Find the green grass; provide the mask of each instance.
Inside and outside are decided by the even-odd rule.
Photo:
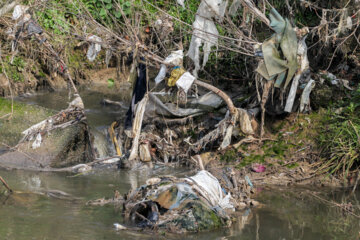
[[[360,88],[353,93],[351,98],[347,101],[347,105],[341,113],[337,114],[330,108],[322,121],[323,125],[319,140],[322,148],[322,155],[324,162],[322,165],[322,170],[329,172],[331,174],[342,174],[345,179],[351,171],[359,170],[360,166],[360,121],[359,117],[360,113]]]

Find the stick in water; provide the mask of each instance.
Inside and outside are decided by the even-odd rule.
[[[12,190],[8,185],[4,179],[0,176],[0,180],[3,184],[9,191],[10,193],[14,192]]]

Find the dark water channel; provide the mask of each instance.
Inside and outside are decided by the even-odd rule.
[[[126,193],[132,186],[144,184],[146,179],[152,176],[171,174],[180,177],[193,174],[187,169],[159,167],[153,170],[145,170],[132,172],[123,170],[108,169],[77,176],[60,173],[42,173],[22,171],[12,171],[0,170],[0,175],[6,179],[11,187],[19,192],[8,197],[0,197],[0,239],[149,239],[255,239],[272,239],[276,240],[301,239],[315,240],[320,239],[359,239],[360,229],[360,219],[350,215],[326,201],[351,202],[354,208],[359,208],[360,193],[351,196],[350,191],[343,191],[331,189],[314,189],[275,187],[269,188],[258,188],[256,199],[262,203],[261,207],[246,210],[237,214],[236,221],[232,227],[196,234],[180,235],[156,234],[147,232],[117,231],[113,228],[113,223],[122,223],[121,209],[112,205],[103,207],[86,205],[86,201],[103,197],[113,197],[114,190],[118,190],[121,194]],[[120,107],[104,107],[100,103],[105,94],[84,89],[81,94],[87,109],[88,119],[92,128],[99,130],[106,128],[115,118],[121,118],[127,110]],[[67,105],[64,92],[55,92],[36,95],[21,99],[26,102],[40,105],[57,110],[64,109]],[[75,198],[67,199],[59,199],[41,194],[53,189],[66,192]],[[114,94],[109,96],[114,100],[122,100],[122,97]],[[326,202],[312,196],[314,190]]]

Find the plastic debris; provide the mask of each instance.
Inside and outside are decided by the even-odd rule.
[[[273,8],[270,12],[270,18],[271,22],[270,25],[276,33],[273,37],[266,41],[262,45],[262,50],[264,57],[264,61],[258,66],[257,72],[261,74],[265,79],[270,80],[275,79],[276,75],[287,71],[287,75],[286,80],[284,85],[284,89],[285,89],[294,75],[297,69],[297,37],[295,32],[288,20],[284,20],[278,12]],[[278,49],[279,46],[285,58],[285,59],[280,58],[280,53]]]
[[[266,168],[265,166],[261,164],[255,163],[254,165],[253,163],[252,169],[251,167],[252,171],[259,173],[265,172]]]
[[[253,188],[254,187],[249,177],[246,175],[245,178],[246,181],[251,188]]]
[[[149,179],[146,184],[126,194],[124,198],[125,201],[123,211],[124,211],[125,221],[129,221],[130,224],[142,228],[155,226],[159,229],[173,229],[177,232],[195,231],[218,228],[225,225],[230,226],[231,222],[230,213],[234,211],[236,202],[232,197],[230,192],[233,188],[225,190],[220,184],[219,180],[208,171],[202,170],[192,177],[184,178],[178,178],[171,176],[166,176],[157,178]]]
[[[311,79],[307,84],[303,91],[301,98],[300,105],[300,112],[309,112],[311,110],[310,105],[310,94],[312,90],[315,86],[315,81]]]
[[[201,109],[193,108],[181,108],[172,103],[164,103],[153,93],[149,93],[149,99],[148,103],[146,107],[146,111],[145,113],[146,117],[152,119],[158,116],[165,117],[181,117],[194,116],[199,115],[205,113],[205,110]]]
[[[27,29],[29,37],[30,36],[34,34],[42,34],[43,32],[42,28],[38,25],[32,21],[30,21]]]
[[[100,44],[102,41],[103,40],[99,37],[95,35],[90,35],[92,36],[88,37],[88,41],[92,42],[91,43],[88,49],[87,53],[87,57],[90,62],[94,61],[96,57],[101,50],[101,46]]]
[[[349,85],[349,81],[344,79],[340,79],[338,78],[333,74],[329,72],[323,72],[322,74],[326,76],[326,79],[330,80],[330,83],[333,85],[338,86],[342,85],[347,89],[352,91],[353,90]]]
[[[25,14],[25,13],[29,8],[28,6],[18,5],[16,5],[13,12],[12,17],[13,20],[17,20]]]
[[[195,68],[193,72],[193,76],[197,77],[197,73],[200,68],[200,62],[199,58],[200,52],[200,47],[203,45],[204,54],[202,64],[203,68],[206,64],[212,47],[217,45],[218,41],[218,37],[219,33],[214,22],[213,22],[212,18],[217,17],[221,20],[223,18],[227,4],[227,1],[219,0],[202,0],[196,14],[195,20],[193,24],[194,29],[188,52],[187,56],[189,56],[193,61],[195,65]]]
[[[239,117],[240,127],[242,132],[248,135],[253,135],[255,132],[252,126],[251,121],[251,117],[249,113],[244,109],[238,108]]]
[[[186,179],[186,180],[190,180],[197,184],[192,186],[192,187],[204,197],[210,204],[213,208],[219,207],[222,209],[228,209],[235,210],[233,204],[230,202],[231,196],[229,192],[225,197],[219,182],[212,174],[205,170],[202,170],[194,176]]]
[[[177,87],[183,89],[186,94],[188,91],[191,87],[195,79],[196,78],[189,73],[190,72],[185,72],[185,73],[181,75],[181,76],[176,82]]]
[[[173,51],[164,61],[165,64],[162,64],[159,72],[156,78],[155,79],[155,83],[158,84],[165,78],[167,70],[166,64],[177,66],[182,66],[183,60],[183,50],[179,50],[177,51]]]
[[[184,1],[185,0],[177,0],[177,3],[184,8],[185,8]]]
[[[35,149],[40,147],[42,142],[42,138],[40,133],[38,133],[35,140],[32,145],[32,149]]]
[[[176,83],[179,78],[186,72],[184,68],[180,67],[178,67],[178,66],[174,68],[171,73],[170,77],[169,77],[167,85],[170,87],[176,86],[175,85]]]
[[[116,230],[127,230],[128,228],[118,223],[115,223],[113,224]]]
[[[166,65],[162,64],[160,68],[160,70],[158,74],[154,80],[156,84],[156,85],[160,83],[165,78],[167,70]]]

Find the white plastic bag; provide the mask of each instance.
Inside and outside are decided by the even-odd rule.
[[[224,15],[227,4],[227,1],[219,0],[202,0],[202,1],[197,11],[195,20],[193,24],[194,31],[192,37],[187,55],[192,59],[195,65],[195,68],[193,72],[193,76],[197,77],[197,72],[200,68],[200,59],[199,61],[200,48],[203,44],[204,53],[202,65],[204,67],[207,63],[211,48],[217,45],[218,41],[218,36],[219,34],[215,24],[211,18],[217,17],[218,19],[222,19]]]
[[[170,55],[164,60],[164,64],[162,64],[159,72],[155,79],[155,81],[156,85],[160,83],[165,78],[167,70],[166,64],[171,64],[175,66],[182,66],[183,58],[183,50],[178,50],[176,51],[172,51]]]
[[[98,43],[102,42],[102,39],[99,37],[95,35],[93,35],[88,38],[88,41],[93,41],[90,46],[87,52],[87,57],[90,62],[94,61],[97,55],[101,50],[101,45]]]
[[[35,149],[40,147],[42,142],[42,138],[40,133],[38,133],[35,140],[32,145],[32,149]]]
[[[191,87],[195,79],[196,78],[189,73],[190,72],[185,72],[177,81],[176,83],[177,87],[183,89],[186,94]]]
[[[233,205],[230,201],[231,197],[230,193],[229,193],[225,196],[218,180],[211,174],[207,171],[203,170],[199,172],[194,176],[186,179],[186,180],[191,181],[195,183],[192,187],[204,197],[209,203],[212,207],[219,207],[223,209],[229,209],[234,210],[234,206]]]
[[[310,109],[310,94],[312,90],[315,86],[315,81],[311,79],[307,84],[303,91],[301,98],[300,105],[300,112],[308,112]]]

